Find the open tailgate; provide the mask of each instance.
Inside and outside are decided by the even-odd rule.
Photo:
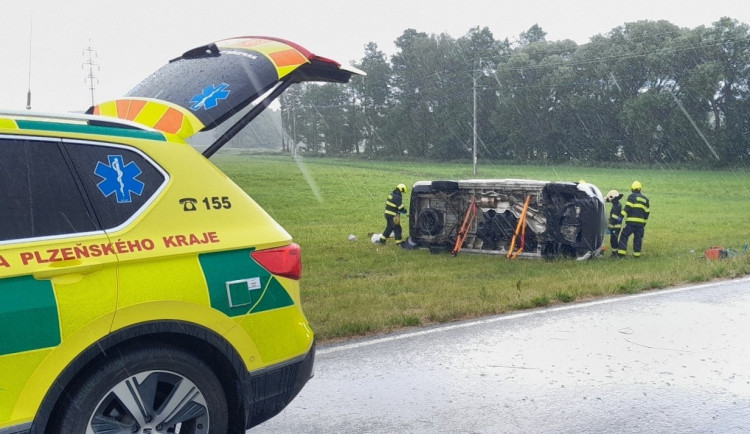
[[[311,81],[347,83],[353,74],[365,75],[354,67],[344,67],[335,61],[315,55],[297,44],[281,39],[270,37],[248,36],[222,40],[195,48],[172,60],[136,86],[123,98],[99,104],[90,108],[87,113],[128,119],[159,130],[186,138],[200,131],[211,129],[224,122],[261,97],[267,95],[253,118],[292,83]],[[243,118],[243,126],[250,121]]]

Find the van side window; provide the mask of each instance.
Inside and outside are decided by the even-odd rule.
[[[118,228],[139,214],[167,182],[166,173],[148,158],[132,148],[113,144],[94,144],[64,141],[65,148],[69,155],[103,229],[110,230]]]
[[[19,139],[2,139],[0,143],[0,241],[89,232],[98,230],[95,220],[90,213],[72,173],[62,154],[59,141],[38,141]]]

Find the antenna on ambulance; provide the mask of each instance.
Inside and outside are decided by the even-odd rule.
[[[33,9],[30,15],[30,21],[29,44],[29,56],[28,79],[28,85],[27,98],[26,109],[29,110],[31,109],[31,78],[32,56],[32,47],[33,25]]]

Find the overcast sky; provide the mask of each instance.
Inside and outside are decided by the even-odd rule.
[[[39,111],[83,111],[91,105],[91,93],[85,78],[88,72],[84,50],[89,47],[95,49],[94,96],[97,103],[121,96],[156,69],[188,49],[224,38],[248,35],[269,35],[291,40],[317,54],[347,64],[361,59],[366,44],[372,40],[389,56],[395,53],[393,41],[409,28],[430,34],[446,33],[455,38],[463,36],[473,27],[488,27],[496,39],[516,40],[519,34],[537,23],[547,34],[547,41],[570,39],[580,44],[587,43],[592,35],[603,34],[627,22],[665,19],[681,27],[709,26],[723,15],[750,24],[750,7],[747,0],[431,0],[288,0],[284,1],[222,0],[2,0],[0,18],[0,109],[25,110],[29,81],[32,93],[32,109]]]

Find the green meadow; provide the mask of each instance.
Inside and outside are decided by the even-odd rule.
[[[319,340],[326,341],[387,332],[474,317],[720,279],[737,277],[750,273],[750,254],[742,252],[750,237],[750,170],[707,171],[654,168],[581,168],[565,166],[515,166],[479,164],[476,177],[470,164],[450,164],[351,160],[224,153],[213,160],[279,222],[302,248],[303,274],[301,285],[303,308]],[[472,178],[526,178],[553,181],[586,181],[597,185],[604,194],[614,188],[627,196],[631,181],[640,180],[651,203],[651,215],[646,230],[642,257],[617,260],[608,256],[583,262],[568,260],[509,260],[501,256],[472,254],[433,254],[424,249],[405,251],[390,242],[384,246],[372,244],[367,234],[384,230],[383,208],[386,196],[400,181],[409,186],[420,180],[453,180]],[[737,254],[722,261],[706,261],[704,250],[719,245],[733,250]],[[355,235],[356,241],[348,241],[349,234]]]

